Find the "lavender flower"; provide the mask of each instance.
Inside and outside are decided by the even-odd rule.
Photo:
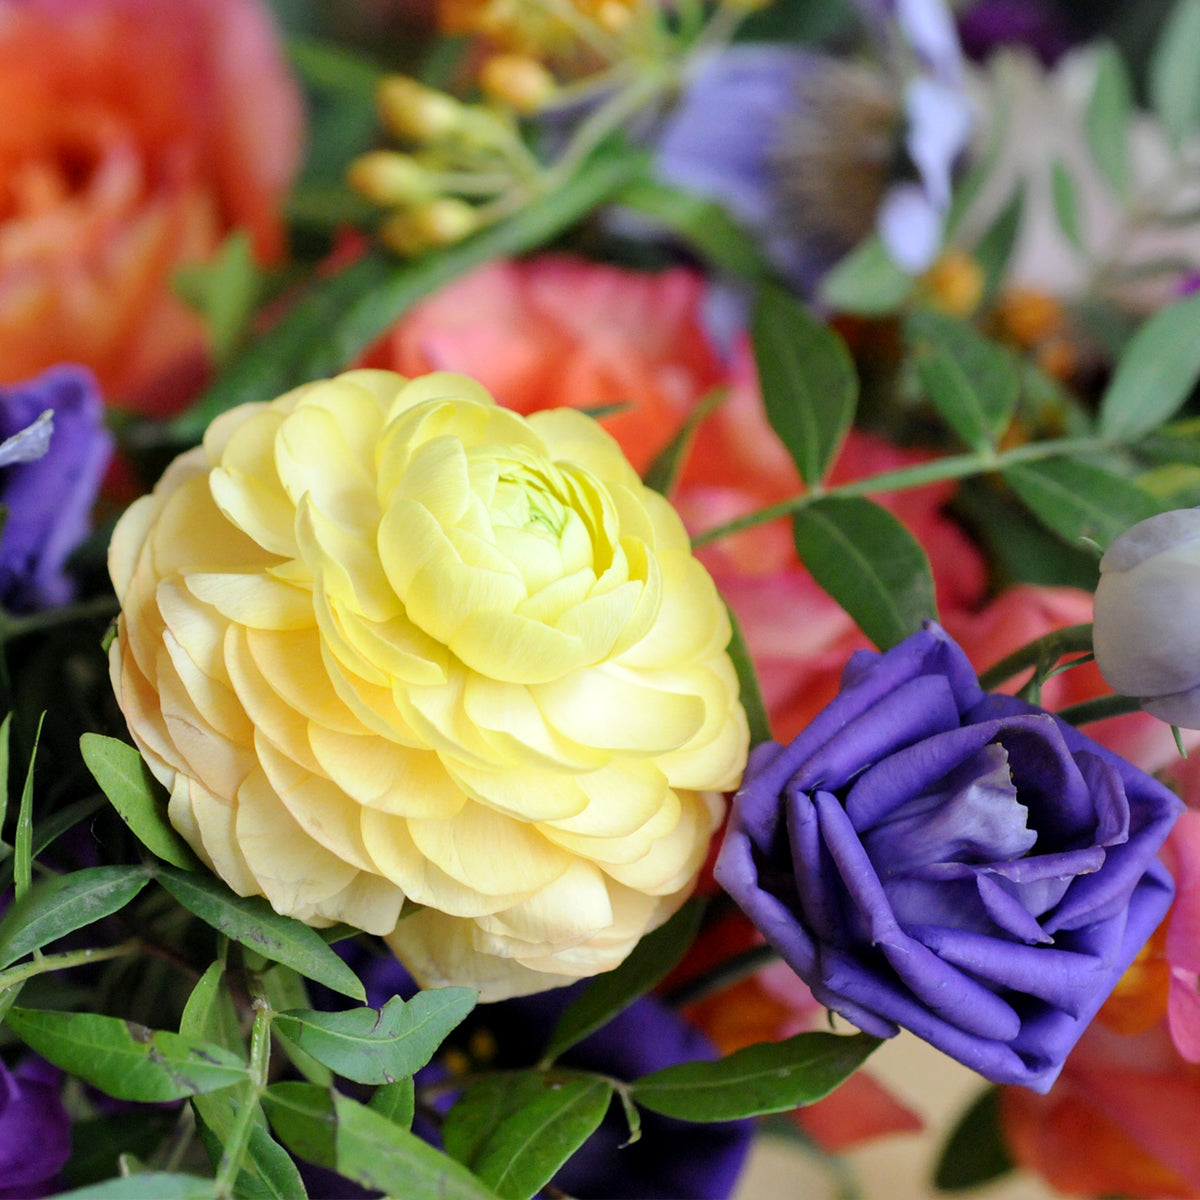
[[[1183,805],[1169,789],[1050,714],[1011,697],[984,695],[963,652],[932,624],[885,654],[862,651],[849,661],[838,696],[791,745],[761,744],[751,759],[717,863],[715,876],[823,1003],[869,1033],[886,1038],[905,1027],[991,1080],[1048,1091],[1067,1054],[1171,903],[1173,882],[1154,856]]]
[[[658,142],[658,171],[663,178],[720,200],[761,239],[776,265],[801,287],[810,287],[817,277],[876,228],[896,263],[912,274],[930,266],[940,248],[954,162],[966,144],[972,124],[954,24],[940,0],[858,1],[869,28],[893,67],[889,72],[782,45],[735,44],[697,62],[677,107],[667,119]]]
[[[22,383],[0,389],[0,488],[0,502],[8,512],[0,538],[0,604],[11,611],[29,611],[65,603],[72,597],[72,584],[64,569],[69,555],[86,535],[95,498],[112,450],[112,439],[103,427],[103,405],[92,376],[80,367],[58,366]]]

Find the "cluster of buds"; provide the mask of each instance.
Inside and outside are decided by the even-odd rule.
[[[395,75],[381,81],[377,102],[387,131],[407,146],[406,150],[380,149],[354,160],[347,175],[351,187],[371,202],[392,210],[378,228],[380,239],[398,254],[412,255],[461,240],[496,217],[505,197],[538,168],[518,132],[515,116],[523,110],[515,104],[487,103],[469,104],[408,77]],[[520,80],[526,96],[532,95],[537,81]]]

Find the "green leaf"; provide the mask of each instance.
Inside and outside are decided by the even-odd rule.
[[[150,872],[141,866],[104,866],[84,869],[38,882],[0,919],[0,968],[6,967],[24,956],[67,934],[91,924],[121,909],[140,892],[150,878]]]
[[[354,999],[365,1000],[365,991],[357,976],[320,937],[314,930],[291,918],[277,914],[262,897],[239,897],[224,884],[210,876],[163,867],[158,873],[158,881],[179,903],[220,932],[272,961],[286,964],[303,975]]]
[[[937,618],[931,570],[925,552],[903,525],[885,509],[871,501],[852,497],[824,497],[805,506],[793,518],[796,551],[818,584],[838,602],[881,651],[890,648],[920,628],[923,620]]]
[[[584,991],[563,1011],[542,1055],[542,1064],[548,1064],[589,1034],[599,1028],[653,987],[675,967],[695,939],[704,909],[704,901],[694,896],[666,923],[642,938],[621,965],[611,971],[595,976]]]
[[[244,402],[270,400],[297,385],[341,371],[413,304],[470,270],[498,257],[515,255],[549,242],[628,184],[645,167],[642,152],[620,151],[610,146],[594,155],[565,185],[526,206],[510,218],[452,246],[403,264],[376,250],[336,276],[317,282],[275,327],[236,358],[193,407],[166,427],[167,436],[181,442],[196,442],[214,416]]]
[[[921,382],[929,398],[952,429],[973,449],[984,451],[991,449],[1010,421],[1020,395],[1020,376],[1012,355],[1002,347],[982,337],[967,324],[933,310],[924,309],[911,313],[905,323],[906,337],[915,350],[915,365]]]
[[[858,395],[858,380],[850,354],[839,335],[811,315],[783,289],[769,283],[760,290],[753,314],[751,330],[756,362],[765,408],[772,426],[793,459],[803,480],[812,488],[821,483],[838,452],[853,419]]]
[[[11,711],[4,716],[0,726],[0,834],[2,834],[7,813],[8,799],[8,783],[10,759],[10,747]],[[9,848],[0,838],[0,857]]]
[[[739,698],[746,715],[750,733],[750,744],[755,745],[771,738],[769,718],[759,685],[753,661],[739,623],[731,607],[726,604],[732,631],[727,651],[734,666],[739,682]]]
[[[683,239],[712,266],[751,280],[763,278],[770,269],[754,237],[736,221],[718,204],[694,192],[677,189],[647,176],[633,181],[613,197],[613,202],[634,209],[664,226]]]
[[[863,316],[874,317],[889,315],[897,311],[911,295],[915,285],[915,279],[903,271],[888,254],[879,237],[871,236],[823,276],[819,289],[819,298],[823,304],[837,311]]]
[[[90,796],[85,796],[52,812],[38,821],[32,832],[31,852],[34,859],[63,833],[105,806],[104,796],[95,794]],[[4,889],[11,880],[13,864],[11,856],[6,859],[0,849],[0,890]]]
[[[1127,441],[1154,429],[1175,414],[1190,395],[1200,374],[1200,295],[1195,295],[1158,311],[1144,322],[1130,340],[1101,399],[1098,426],[1101,435]]]
[[[1200,73],[1197,69],[1196,49],[1200,44],[1200,0],[1177,0],[1175,7],[1163,25],[1148,66],[1148,88],[1151,101],[1176,147],[1200,124]]]
[[[309,1161],[334,1170],[362,1186],[409,1200],[496,1200],[495,1194],[459,1163],[373,1110],[337,1093],[311,1084],[287,1082],[271,1085],[263,1095],[263,1105],[277,1135],[290,1150]]]
[[[303,1181],[291,1156],[270,1134],[251,1085],[241,1088],[194,1096],[191,1101],[196,1113],[200,1137],[214,1169],[219,1168],[225,1147],[229,1141],[240,1109],[246,1104],[253,1104],[257,1111],[247,1141],[235,1187],[239,1200],[302,1200],[306,1195]]]
[[[193,989],[185,1005],[180,1022],[180,1033],[186,1036],[198,1038],[213,1042],[240,1057],[245,1056],[245,1042],[240,1029],[237,1012],[224,978],[224,963],[215,960],[207,969]]]
[[[954,1191],[988,1183],[1013,1170],[1015,1165],[1002,1136],[999,1112],[1000,1088],[993,1087],[984,1091],[961,1117],[944,1146],[935,1174],[935,1186],[940,1190]]]
[[[8,1014],[7,1025],[28,1046],[47,1060],[116,1098],[144,1102],[168,1101],[237,1084],[249,1078],[247,1066],[234,1055],[213,1043],[96,1014],[43,1011],[14,1007]]]
[[[1101,172],[1120,197],[1127,196],[1129,188],[1128,134],[1133,106],[1132,90],[1127,70],[1120,52],[1112,44],[1104,44],[1097,52],[1097,71],[1094,89],[1085,114],[1085,129],[1091,154]]]
[[[1010,466],[1002,471],[1003,478],[1035,516],[1062,539],[1074,545],[1085,537],[1105,548],[1121,533],[1132,525],[1163,510],[1163,506],[1149,493],[1128,479],[1083,461],[1061,458]]]
[[[1063,162],[1056,160],[1051,165],[1051,182],[1053,209],[1059,227],[1070,243],[1077,249],[1083,250],[1083,241],[1079,205],[1078,190],[1074,177]]]
[[[415,1111],[415,1086],[412,1078],[405,1078],[376,1088],[368,1103],[368,1107],[404,1129],[410,1129]]]
[[[141,756],[135,748],[120,740],[89,732],[81,736],[80,747],[83,758],[96,781],[120,816],[143,844],[160,859],[187,871],[200,865],[192,850],[167,820],[165,789],[155,780]]]
[[[664,449],[657,455],[644,474],[643,481],[646,486],[664,496],[668,496],[673,488],[699,426],[728,396],[728,387],[720,386],[709,391],[696,405],[681,428]]]
[[[685,1062],[648,1075],[632,1083],[632,1095],[638,1104],[659,1113],[688,1121],[707,1122],[724,1121],[788,1110],[821,1099],[854,1073],[881,1042],[864,1034],[845,1036],[822,1032],[801,1034],[777,1043],[757,1043],[718,1060]]]
[[[216,1200],[218,1195],[215,1181],[194,1176],[164,1172],[144,1172],[112,1180],[60,1194],[58,1200]]]
[[[18,903],[30,888],[32,877],[32,818],[34,766],[45,715],[44,710],[39,717],[31,751],[30,760],[25,776],[19,807],[14,841],[13,862],[14,892],[15,899]]]
[[[614,1089],[609,1081],[597,1076],[529,1071],[512,1073],[476,1083],[450,1110],[443,1131],[447,1152],[469,1167],[504,1200],[528,1200],[538,1192],[599,1126],[608,1108]]]
[[[1004,283],[1020,229],[1026,195],[1025,187],[1020,185],[1003,209],[973,247],[972,255],[984,274],[981,304],[986,305],[997,295]]]
[[[384,69],[352,49],[335,42],[314,38],[288,38],[286,46],[289,61],[306,83],[317,90],[346,93],[373,104],[378,85],[385,76]]]
[[[337,1013],[312,1010],[297,1010],[275,1014],[272,1024],[302,1050],[337,1073],[362,1084],[385,1084],[413,1075],[430,1060],[446,1036],[473,1010],[479,995],[471,988],[452,987],[419,991],[408,1003],[396,995],[380,1009],[366,1007]]]
[[[249,236],[243,229],[229,235],[209,261],[177,269],[172,279],[173,290],[202,318],[206,327],[212,357],[217,364],[226,362],[244,337],[262,289],[263,281],[255,260]]]

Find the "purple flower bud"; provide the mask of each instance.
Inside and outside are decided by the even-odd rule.
[[[1170,790],[1046,711],[1010,697],[984,695],[961,649],[933,623],[883,655],[861,651],[847,665],[840,693],[788,747],[766,742],[753,752],[716,866],[716,877],[822,1002],[870,1034],[887,1038],[903,1026],[993,1081],[1048,1090],[1077,1039],[1168,908],[1174,889],[1169,875],[1153,857],[1183,806]]]
[[[1164,720],[1186,728],[1200,728],[1200,627],[1193,617],[1200,589],[1200,508],[1172,510],[1141,521],[1114,540],[1100,561],[1100,579],[1095,593],[1093,641],[1097,665],[1106,681],[1118,692],[1140,698],[1145,709]]]
[[[58,366],[22,383],[0,389],[0,502],[8,511],[0,539],[0,605],[12,611],[30,611],[66,603],[72,596],[72,584],[64,570],[67,559],[89,531],[91,510],[112,450],[112,439],[103,426],[103,405],[92,376],[80,367]]]

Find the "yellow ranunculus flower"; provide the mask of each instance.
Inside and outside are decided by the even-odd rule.
[[[731,632],[723,605],[670,504],[643,486],[611,437],[581,413],[562,408],[524,418],[502,408],[473,380],[440,372],[411,380],[383,371],[354,371],[218,417],[200,446],[175,460],[153,493],[130,507],[114,532],[109,565],[123,609],[110,658],[115,689],[137,744],[170,793],[170,819],[200,855],[240,895],[264,894],[277,910],[318,926],[341,921],[384,936],[424,985],[471,984],[490,1000],[539,990],[615,967],[643,934],[666,919],[689,893],[722,810],[718,791],[736,787],[747,754],[747,728],[726,646]],[[424,908],[397,923],[405,899]]]

